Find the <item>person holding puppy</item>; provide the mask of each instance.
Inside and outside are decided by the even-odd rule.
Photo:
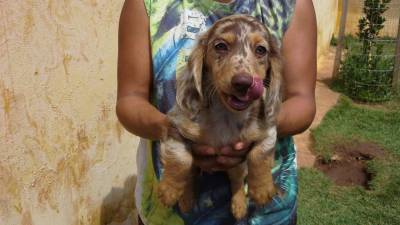
[[[118,63],[118,97],[116,111],[119,119],[126,129],[136,135],[142,137],[138,151],[138,176],[136,190],[136,206],[142,223],[148,225],[162,224],[171,225],[196,224],[200,225],[243,224],[259,225],[264,224],[296,224],[297,187],[296,154],[291,136],[305,130],[312,123],[315,113],[316,45],[316,25],[314,9],[311,0],[201,0],[197,1],[187,0],[167,0],[163,1],[149,0],[126,0],[121,14],[120,23]],[[157,197],[157,185],[162,173],[162,167],[159,157],[159,140],[168,130],[173,129],[165,115],[175,102],[175,88],[176,74],[185,64],[199,34],[204,33],[216,20],[234,14],[247,14],[253,16],[263,23],[281,47],[283,62],[284,98],[278,117],[278,141],[275,152],[274,183],[283,191],[282,195],[274,197],[273,201],[261,208],[250,205],[247,218],[237,223],[230,211],[230,186],[225,171],[241,163],[250,149],[251,143],[238,142],[216,149],[204,143],[192,143],[191,147],[196,166],[202,170],[201,174],[197,179],[197,196],[195,205],[189,213],[181,213],[177,207],[167,208],[160,203]]]

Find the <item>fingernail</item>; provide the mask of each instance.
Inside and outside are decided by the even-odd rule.
[[[218,163],[222,163],[222,164],[226,162],[226,161],[224,157],[217,157],[217,161]]]
[[[205,152],[207,153],[205,154],[213,155],[211,154],[215,154],[215,152],[213,148],[207,148]]]
[[[227,147],[222,147],[221,149],[221,153],[224,154],[228,154],[230,152],[230,148],[226,146]]]
[[[244,143],[243,142],[239,142],[235,144],[234,148],[235,150],[239,150],[243,149],[244,145]]]

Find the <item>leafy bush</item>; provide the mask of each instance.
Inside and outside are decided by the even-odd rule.
[[[364,55],[359,51],[352,49],[353,53],[348,54],[345,61],[343,62],[340,74],[344,92],[354,99],[357,100],[369,102],[376,102],[388,100],[391,98],[391,88],[393,73],[393,58],[386,58],[381,56],[383,45],[378,45],[374,51],[373,55]]]
[[[365,15],[359,20],[359,31],[357,34],[357,39],[351,38],[346,40],[347,55],[345,60],[342,64],[340,74],[340,82],[343,87],[342,90],[352,98],[356,100],[371,102],[376,102],[388,100],[392,97],[391,89],[394,65],[394,57],[390,56],[384,55],[388,42],[379,38],[379,32],[384,26],[385,18],[381,15],[388,9],[387,4],[392,0],[365,0],[363,10]]]

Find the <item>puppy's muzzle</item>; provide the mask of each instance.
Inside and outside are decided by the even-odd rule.
[[[250,87],[252,86],[253,82],[253,77],[243,74],[239,74],[241,75],[237,75],[233,76],[232,81],[231,79],[231,84],[235,92],[236,92],[240,95],[246,95]]]
[[[245,109],[255,100],[256,100],[262,96],[264,89],[263,82],[260,78],[256,76],[252,76],[245,74],[237,74],[232,77],[231,84],[233,92],[232,94],[228,96],[227,101],[228,105],[232,108],[240,111]]]
[[[234,75],[231,81],[231,84],[233,89],[235,93],[234,95],[240,99],[245,100],[243,99],[248,99],[245,101],[250,101],[258,99],[263,94],[264,88],[263,82],[260,78],[256,76],[252,76],[245,74],[237,74],[239,75]]]

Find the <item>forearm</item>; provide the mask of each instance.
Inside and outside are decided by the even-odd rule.
[[[122,125],[130,132],[138,136],[149,139],[154,140],[159,140],[166,135],[169,125],[166,115],[162,113],[158,110],[145,99],[139,96],[128,96],[119,99],[116,106],[116,110],[118,118]]]
[[[300,96],[294,96],[289,98],[282,103],[281,109],[278,115],[278,136],[283,137],[300,133],[306,130],[311,124],[314,118],[316,110],[314,98],[298,95]]]
[[[284,61],[283,74],[285,102],[282,105],[281,110],[278,116],[278,136],[282,137],[297,134],[302,132],[310,126],[315,115],[315,95],[317,47],[317,27],[314,7],[313,6],[313,1],[309,0],[297,0],[296,5],[291,23],[283,38],[282,49],[282,54]]]

